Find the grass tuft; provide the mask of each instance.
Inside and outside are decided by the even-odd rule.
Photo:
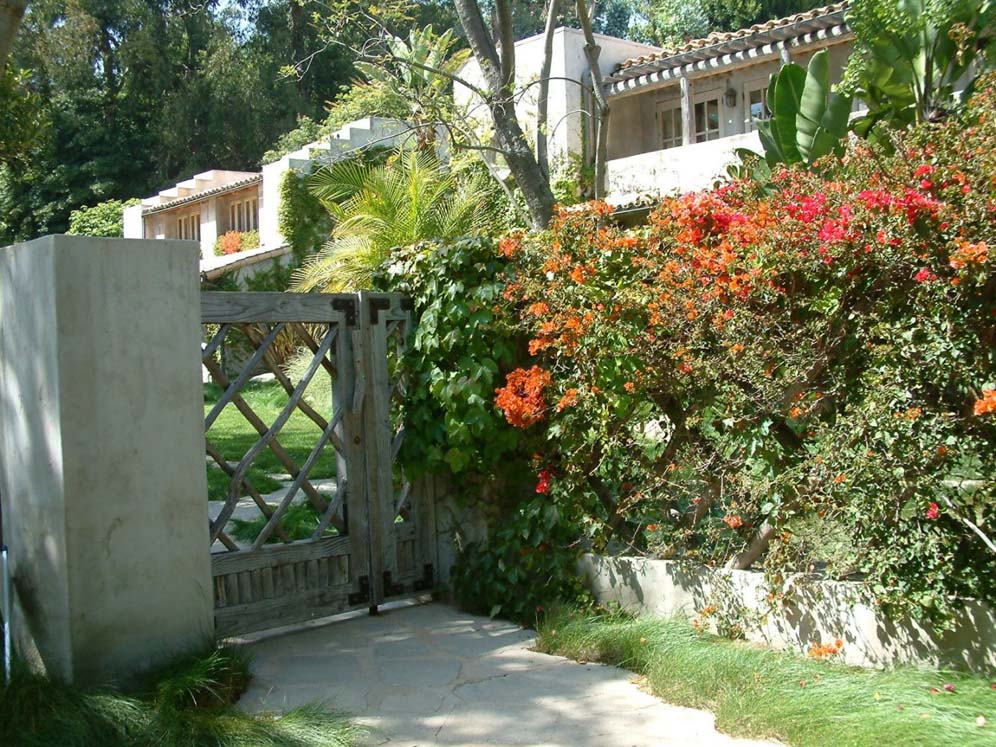
[[[127,694],[107,688],[86,690],[38,675],[19,663],[10,680],[0,686],[0,744],[9,747],[193,747],[350,747],[358,735],[358,729],[344,716],[315,703],[283,714],[247,714],[232,707],[250,680],[249,660],[243,651],[235,647],[211,648],[202,653],[178,658],[152,673],[138,694]]]
[[[989,681],[961,673],[900,668],[884,671],[868,670],[826,661],[819,661],[696,632],[687,621],[632,617],[619,613],[583,614],[567,610],[554,610],[541,621],[538,632],[538,649],[571,658],[619,665],[645,676],[650,691],[669,703],[713,711],[718,729],[736,736],[773,739],[799,747],[914,747],[968,747],[996,744],[996,692]],[[987,721],[984,727],[976,725],[979,715]]]

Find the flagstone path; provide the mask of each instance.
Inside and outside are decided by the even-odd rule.
[[[401,747],[504,745],[542,745],[552,747],[769,747],[773,744],[736,739],[717,733],[711,713],[666,704],[638,688],[631,673],[611,666],[580,663],[531,651],[533,634],[510,623],[469,615],[439,603],[404,607],[253,642],[255,680],[239,704],[246,709],[280,710],[320,700],[351,714],[369,731],[362,744]]]

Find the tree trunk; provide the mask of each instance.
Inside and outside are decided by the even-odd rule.
[[[747,570],[757,561],[767,548],[771,541],[776,535],[778,531],[771,523],[766,520],[762,524],[744,552],[737,555],[728,561],[726,565],[727,569]]]
[[[552,217],[555,200],[548,181],[526,140],[515,113],[511,86],[506,84],[501,60],[484,23],[478,3],[474,0],[455,0],[456,9],[473,54],[480,66],[488,93],[486,101],[494,122],[496,140],[516,183],[523,195],[534,226],[539,229],[545,228]],[[505,39],[505,33],[502,29],[498,36]]]
[[[538,163],[545,176],[549,179],[550,173],[548,150],[548,103],[553,41],[559,4],[559,0],[550,0],[547,17],[545,31],[543,64],[540,73],[537,108],[536,147],[536,155]]]
[[[583,0],[577,0],[577,13],[586,40],[585,51],[591,75],[594,96],[598,109],[598,125],[596,133],[595,166],[595,199],[603,199],[605,195],[605,174],[607,158],[607,143],[610,109],[604,92],[603,81],[598,60],[601,51],[594,38],[591,22],[591,17]]]
[[[7,62],[12,49],[16,35],[27,6],[27,0],[0,0],[0,74],[6,70]]]

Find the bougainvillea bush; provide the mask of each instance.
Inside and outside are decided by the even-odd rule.
[[[639,230],[614,228],[608,205],[561,211],[548,232],[507,237],[498,246],[512,273],[496,312],[514,329],[526,333],[529,354],[496,389],[495,405],[531,446],[536,494],[582,518],[578,527],[598,547],[613,539],[671,557],[742,568],[763,567],[776,583],[785,570],[821,570],[835,577],[866,578],[883,604],[941,621],[957,596],[996,599],[996,199],[996,92],[990,79],[963,116],[896,135],[889,148],[854,142],[843,158],[824,161],[815,170],[782,169],[767,183],[742,181],[664,201]]]
[[[486,236],[438,242],[424,242],[395,252],[374,281],[382,288],[402,292],[412,299],[418,320],[405,361],[408,379],[405,407],[406,435],[400,457],[413,477],[425,472],[452,474],[450,490],[459,501],[473,503],[493,529],[485,541],[464,545],[450,580],[458,597],[468,608],[529,623],[534,621],[538,609],[555,600],[582,601],[583,591],[574,571],[579,545],[580,506],[569,501],[555,502],[533,489],[536,481],[531,445],[544,443],[542,434],[525,433],[509,424],[494,402],[494,391],[525,357],[525,335],[507,312],[509,304],[504,297],[514,265],[496,249],[496,242]]]

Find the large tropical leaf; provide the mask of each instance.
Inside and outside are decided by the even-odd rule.
[[[796,141],[796,134],[799,106],[806,79],[806,70],[793,63],[783,66],[773,78],[769,90],[769,101],[771,134],[785,162],[792,163],[802,160]]]

